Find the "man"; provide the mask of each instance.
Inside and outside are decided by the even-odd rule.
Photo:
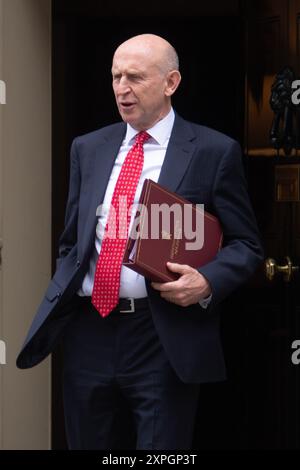
[[[133,413],[137,434],[136,449],[186,449],[191,446],[200,382],[225,380],[225,370],[219,334],[218,304],[235,289],[247,280],[261,261],[262,253],[255,221],[248,199],[238,143],[228,137],[210,129],[183,120],[171,108],[171,99],[181,80],[176,52],[168,42],[158,36],[146,34],[131,38],[119,46],[114,54],[112,68],[113,89],[122,122],[75,139],[72,146],[70,184],[64,231],[61,237],[57,269],[37,313],[17,361],[18,366],[24,368],[37,364],[52,351],[57,341],[63,338],[64,352],[64,391],[67,437],[71,449],[107,449],[112,447],[112,430],[120,394],[126,399]],[[138,202],[144,178],[150,178],[196,203],[204,203],[206,209],[219,217],[224,233],[224,246],[213,261],[198,269],[169,262],[168,268],[180,275],[178,281],[154,284],[121,265],[125,243],[103,236],[112,206],[118,206],[120,196],[127,196],[130,202]]]

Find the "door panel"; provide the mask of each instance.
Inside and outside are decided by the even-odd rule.
[[[270,131],[274,116],[269,101],[271,94],[271,87],[277,73],[285,66],[291,66],[299,75],[299,23],[300,1],[276,2],[245,2],[249,8],[247,30],[248,34],[247,53],[248,58],[256,56],[256,63],[247,60],[247,76],[252,78],[246,82],[246,123],[246,147],[249,189],[258,219],[265,250],[265,257],[274,259],[277,266],[287,266],[286,256],[290,257],[294,266],[299,266],[300,261],[299,240],[300,233],[299,216],[299,195],[295,197],[299,183],[300,158],[296,140],[288,157],[283,148],[275,149],[270,145]],[[299,323],[300,298],[299,293],[299,271],[294,270],[291,279],[279,268],[272,280],[268,280],[262,270],[256,280],[255,291],[249,288],[246,311],[247,325],[247,340],[246,347],[252,352],[248,354],[247,367],[254,372],[244,387],[249,391],[247,396],[249,423],[247,428],[249,445],[254,447],[279,449],[300,448],[299,424],[300,414],[299,388],[300,370],[291,360],[293,341],[300,338]],[[262,34],[254,37],[251,33],[259,24],[268,25],[279,24],[278,28],[263,29]],[[294,119],[294,136],[299,132],[299,119],[295,110]],[[258,63],[260,74],[256,74]]]

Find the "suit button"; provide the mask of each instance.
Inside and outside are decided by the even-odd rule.
[[[81,264],[79,260],[77,260],[76,265],[77,268],[79,268]]]

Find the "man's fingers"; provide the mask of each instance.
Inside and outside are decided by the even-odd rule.
[[[162,292],[166,292],[175,290],[179,288],[179,284],[180,278],[178,279],[179,280],[162,283],[152,282],[151,284],[153,288]],[[193,270],[193,268],[187,265],[180,264],[176,263],[167,262],[167,266],[172,272],[176,272],[180,274],[181,275],[189,273]]]
[[[162,283],[152,282],[151,285],[153,288],[162,292],[165,292],[173,290],[176,288],[176,283],[179,281],[170,281],[172,282],[168,282]]]

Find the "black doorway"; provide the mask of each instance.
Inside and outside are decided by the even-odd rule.
[[[159,34],[171,42],[178,51],[183,80],[173,103],[176,110],[186,119],[212,127],[232,136],[241,142],[243,134],[244,96],[243,30],[241,16],[220,16],[217,6],[214,16],[182,16],[179,7],[177,16],[170,17],[166,16],[102,16],[91,7],[94,2],[88,2],[85,9],[83,2],[63,2],[53,0],[53,184],[53,269],[57,252],[58,239],[63,227],[64,211],[68,188],[69,162],[69,150],[72,139],[76,136],[119,120],[111,88],[110,68],[114,49],[123,41],[131,36],[145,32]],[[219,448],[234,447],[236,429],[228,434],[226,400],[231,388],[230,383],[204,386],[202,396],[205,410],[200,407],[195,436],[195,448]],[[52,449],[61,449],[66,447],[64,431],[61,380],[61,354],[59,350],[53,356],[52,381]],[[124,441],[121,445],[128,445],[124,434]],[[80,10],[73,7],[80,3]]]

